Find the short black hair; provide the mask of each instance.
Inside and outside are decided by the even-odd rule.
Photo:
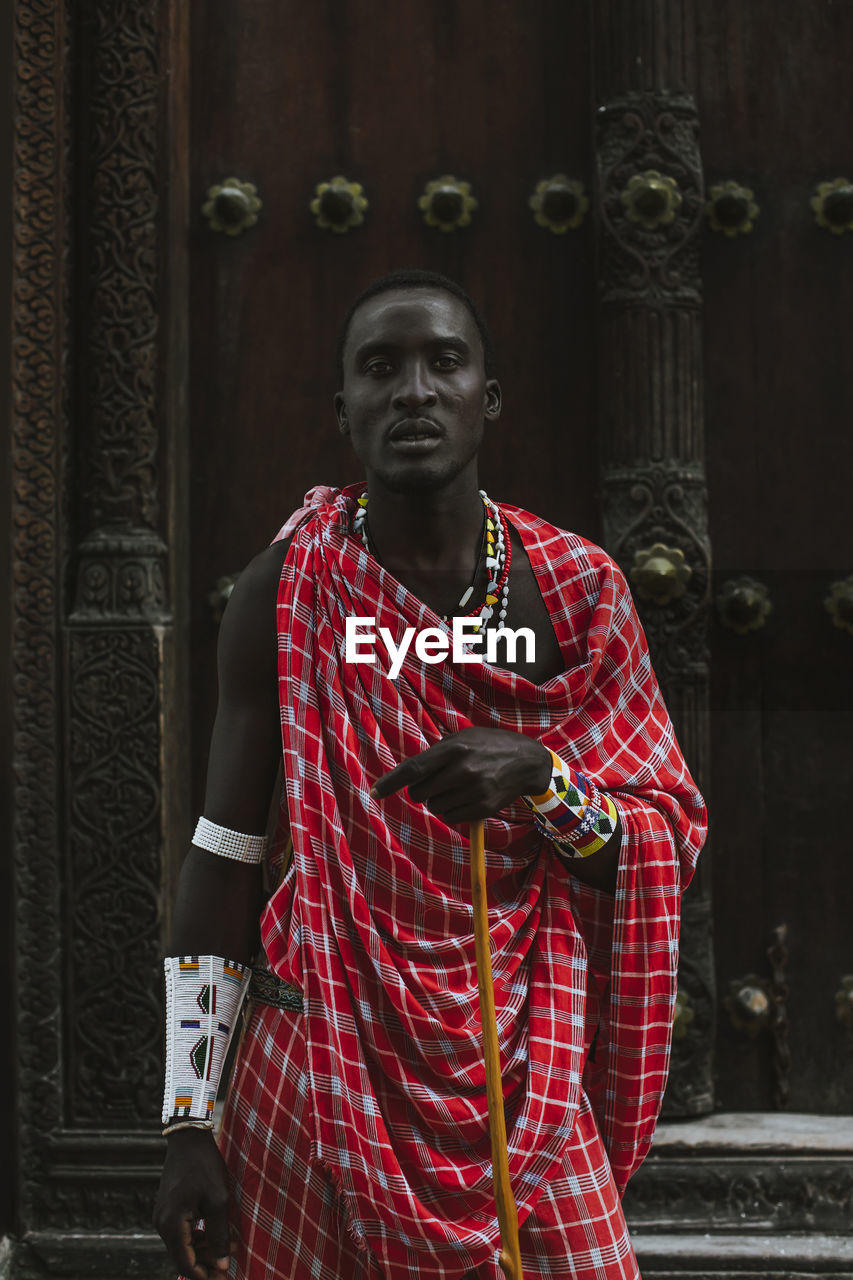
[[[482,342],[485,372],[488,379],[495,376],[496,358],[493,342],[484,318],[475,302],[463,287],[448,277],[434,271],[411,268],[395,270],[376,279],[359,294],[349,308],[340,327],[336,350],[337,376],[342,387],[344,379],[344,349],[353,317],[361,305],[371,298],[388,291],[422,288],[440,289],[456,297],[464,303],[476,325]]]

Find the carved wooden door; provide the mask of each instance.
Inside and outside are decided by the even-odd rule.
[[[591,167],[587,7],[581,3],[396,3],[384,0],[340,6],[340,23],[327,7],[280,0],[251,0],[237,9],[221,0],[205,0],[193,8],[192,407],[193,719],[196,809],[202,793],[201,766],[215,700],[216,587],[269,541],[308,488],[317,482],[348,483],[362,476],[358,461],[341,439],[333,413],[335,339],[345,307],[364,285],[387,270],[407,265],[437,269],[461,281],[480,302],[494,332],[505,396],[505,411],[482,451],[481,480],[486,489],[596,539],[599,535],[592,436],[594,371],[591,325],[594,281],[586,199],[558,182],[545,201],[554,227],[529,205],[540,181],[560,174],[589,186]],[[262,204],[255,224],[234,236],[214,229],[202,213],[210,189],[230,178],[252,183]],[[227,216],[229,198],[239,217],[240,191],[214,193],[212,213]],[[418,207],[438,179],[470,186],[460,194],[433,191],[430,210]],[[337,177],[362,190],[317,191]],[[541,463],[563,453],[566,468]],[[586,462],[570,475],[569,456]],[[347,211],[363,220],[346,228]]]
[[[853,10],[848,6],[718,2],[635,4],[630,0],[598,0],[593,12],[600,252],[598,429],[604,446],[602,499],[605,543],[631,575],[675,724],[711,803],[711,837],[686,905],[668,1110],[671,1115],[699,1113],[710,1105],[710,1047],[715,1040],[715,1106],[733,1110],[775,1108],[846,1113],[853,1109],[853,987],[851,838],[835,798],[850,793],[849,708],[853,699],[853,529],[844,502],[853,468],[845,332],[849,332],[853,178],[846,149],[853,94],[848,68],[853,46]],[[707,940],[712,871],[715,970]],[[709,633],[697,625],[704,602],[711,612]],[[716,567],[711,574],[705,503]]]
[[[849,351],[853,305],[853,171],[848,132],[853,114],[853,7],[830,3],[787,5],[716,0],[698,6],[699,105],[706,184],[716,215],[704,236],[705,369],[709,512],[715,562],[712,640],[712,797],[715,816],[713,896],[720,1006],[717,1064],[718,1101],[726,1109],[786,1106],[794,1111],[853,1112],[853,840],[844,810],[853,785],[850,722],[853,691],[853,533],[849,499],[853,462],[853,405]],[[786,924],[788,941],[779,946],[774,932]],[[781,988],[772,990],[774,959]],[[771,1014],[760,1018],[767,995]]]
[[[335,384],[332,356],[339,320],[350,298],[373,277],[398,265],[432,266],[460,280],[481,303],[494,329],[506,406],[481,455],[481,480],[488,490],[600,542],[615,532],[606,494],[632,493],[639,481],[632,424],[612,413],[613,432],[598,432],[595,407],[614,380],[595,371],[596,241],[589,203],[596,176],[593,99],[594,14],[585,3],[397,5],[377,0],[348,7],[347,23],[334,26],[323,9],[256,0],[235,15],[223,2],[195,6],[193,22],[193,208],[191,285],[193,744],[196,812],[201,801],[203,753],[215,707],[216,613],[231,575],[268,541],[311,484],[359,479],[359,463],[342,445],[331,408]],[[697,882],[686,936],[691,1029],[674,1061],[674,1109],[692,1112],[710,1108],[713,1004],[707,864]],[[667,698],[701,786],[707,747],[707,677],[665,670]],[[705,654],[706,537],[701,518],[693,534],[703,554],[684,607],[693,644]],[[682,425],[700,450],[692,462],[696,492],[704,495],[700,416]],[[632,555],[632,542],[612,536],[614,553]]]
[[[636,6],[632,0],[402,5],[373,0],[345,7],[334,24],[324,7],[256,0],[239,8],[211,0],[192,9],[191,482],[194,811],[201,805],[203,754],[214,710],[216,613],[226,581],[268,540],[314,482],[349,483],[362,473],[338,434],[332,411],[334,337],[347,302],[370,278],[399,265],[431,266],[461,280],[481,303],[495,332],[506,409],[481,456],[484,487],[608,546],[630,575],[683,748],[712,805],[712,839],[685,909],[685,944],[669,1104],[671,1114],[700,1113],[716,1106],[848,1111],[853,1105],[849,1019],[851,880],[841,798],[851,789],[843,707],[850,702],[852,635],[833,621],[849,619],[853,553],[844,497],[851,470],[849,385],[843,380],[843,318],[849,314],[849,198],[850,160],[844,150],[852,84],[837,50],[851,47],[851,9],[827,2],[782,10],[771,1]],[[687,571],[683,596],[656,595],[654,570],[678,584],[681,552]],[[716,968],[710,951],[712,843]]]
[[[853,885],[845,803],[851,790],[850,381],[853,6],[843,0],[501,0],[353,0],[349,3],[99,0],[79,6],[17,0],[9,7],[11,298],[10,584],[4,642],[12,671],[8,771],[13,808],[15,1074],[4,1115],[16,1186],[0,1189],[0,1226],[11,1231],[11,1274],[160,1273],[162,1248],[149,1229],[160,1158],[162,908],[189,834],[182,671],[191,672],[195,812],[213,707],[216,626],[207,596],[267,541],[310,484],[358,478],[331,417],[334,333],[349,298],[373,276],[396,265],[434,266],[463,281],[483,304],[496,334],[507,407],[482,456],[486,489],[604,543],[629,572],[686,757],[711,802],[711,843],[687,899],[669,1109],[694,1114],[716,1105],[849,1112],[853,1106]],[[735,1177],[726,1161],[727,1222],[736,1232],[746,1211],[791,1230],[849,1229],[849,1171],[840,1144],[826,1161],[779,1158],[767,1182],[764,1152]],[[721,1172],[707,1169],[690,1209],[682,1194],[701,1161],[682,1161],[688,1175],[658,1200],[703,1230],[715,1213]],[[250,193],[208,196],[230,178],[257,186],[256,223],[232,236]],[[308,206],[322,195],[326,224],[354,211],[364,218],[346,231],[318,224]],[[446,189],[428,226],[418,202],[438,178]],[[451,231],[434,224],[467,210],[471,221]],[[363,190],[317,193],[338,176]],[[192,375],[187,404],[187,296]]]

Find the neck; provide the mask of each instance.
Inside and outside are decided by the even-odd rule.
[[[470,573],[481,547],[484,516],[484,506],[474,477],[463,486],[449,486],[439,491],[396,492],[369,478],[367,487],[369,536],[382,563],[389,569],[404,568],[414,572],[434,570],[461,570]]]

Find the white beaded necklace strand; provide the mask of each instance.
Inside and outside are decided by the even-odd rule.
[[[486,508],[486,566],[491,575],[487,587],[486,601],[480,610],[478,629],[486,626],[493,615],[495,606],[499,601],[498,592],[507,556],[503,519],[498,507],[481,488],[479,492]],[[368,497],[367,492],[357,500],[360,507],[353,518],[353,531],[359,534],[367,552],[371,554],[366,525]],[[501,625],[506,618],[508,603],[509,574],[507,574],[501,592],[498,618]],[[473,591],[473,581],[459,602],[459,607],[464,607]],[[450,620],[444,614],[441,620],[446,623]],[[477,637],[467,637],[472,643]],[[474,580],[478,570],[475,566]]]

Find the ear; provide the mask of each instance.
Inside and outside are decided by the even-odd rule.
[[[342,391],[334,395],[334,405],[340,431],[345,435],[349,435],[349,429],[346,408]]]
[[[496,379],[491,379],[486,382],[485,397],[485,412],[484,416],[487,421],[496,421],[500,416],[502,405],[502,394],[500,386]]]

